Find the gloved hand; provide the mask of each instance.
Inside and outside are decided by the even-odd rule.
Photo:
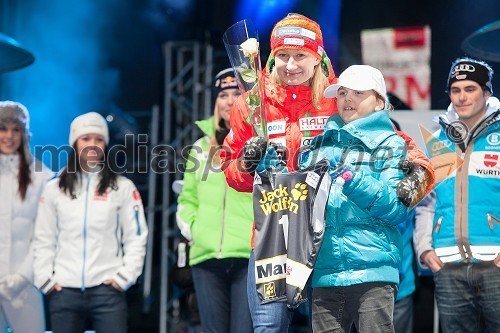
[[[24,288],[30,284],[29,280],[20,274],[15,273],[6,276],[0,280],[0,297],[10,301],[18,295]]]
[[[405,160],[400,163],[400,168],[404,171],[407,176],[401,180],[397,187],[397,194],[399,199],[404,205],[408,207],[413,206],[423,199],[425,195],[427,186],[427,173],[425,168],[416,163]]]
[[[311,162],[313,155],[312,151],[308,148],[299,152],[298,161],[298,168],[301,169],[307,168],[307,167],[311,165]]]
[[[274,146],[269,146],[266,150],[266,152],[264,156],[260,161],[255,171],[258,173],[263,173],[268,171],[272,171],[274,169],[281,169],[282,163],[281,157],[277,152]]]
[[[262,137],[253,137],[247,140],[243,148],[243,162],[245,170],[250,173],[254,173],[265,154],[267,146],[267,142],[266,138]]]

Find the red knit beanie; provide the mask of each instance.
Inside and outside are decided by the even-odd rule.
[[[324,51],[323,39],[319,24],[316,22],[302,15],[292,13],[278,22],[274,27],[271,36],[271,49],[273,57],[279,50],[286,49],[305,50],[313,53],[317,58],[322,59]]]

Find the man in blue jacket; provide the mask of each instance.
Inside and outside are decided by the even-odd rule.
[[[422,265],[428,267],[433,271],[435,286],[435,295],[443,333],[452,332],[500,332],[500,317],[497,312],[500,301],[500,191],[500,115],[498,99],[491,97],[493,91],[491,83],[493,72],[490,66],[484,62],[469,58],[459,58],[452,65],[448,79],[448,93],[452,102],[448,112],[438,118],[441,128],[434,136],[458,155],[463,162],[452,174],[435,187],[435,192],[430,195],[416,208],[416,228],[414,237],[417,254]]]

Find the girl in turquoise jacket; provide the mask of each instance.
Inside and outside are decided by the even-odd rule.
[[[248,265],[251,249],[250,245],[253,221],[252,193],[238,192],[227,185],[224,174],[220,169],[219,154],[223,140],[229,131],[229,110],[240,93],[232,69],[228,68],[217,74],[214,88],[216,95],[214,118],[195,122],[206,135],[195,142],[189,153],[185,171],[183,189],[178,198],[177,215],[177,224],[183,236],[190,242],[189,263],[192,268],[194,284],[201,320],[201,324],[205,332],[227,333],[232,332],[252,332],[252,326],[246,292]]]
[[[353,322],[359,332],[394,332],[393,321],[393,311],[399,276],[401,237],[396,226],[408,217],[408,208],[398,200],[396,189],[404,174],[398,163],[407,158],[404,141],[395,132],[385,107],[386,89],[384,79],[379,70],[366,65],[356,65],[350,67],[340,75],[338,83],[330,86],[325,91],[325,97],[336,97],[339,113],[328,120],[324,133],[315,139],[309,152],[304,157],[306,165],[323,158],[328,158],[332,168],[331,174],[334,179],[330,192],[325,219],[325,229],[323,241],[315,266],[312,280],[313,292],[313,332],[349,331]]]

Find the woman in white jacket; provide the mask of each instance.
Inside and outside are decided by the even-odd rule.
[[[127,311],[125,291],[135,283],[143,268],[147,235],[147,228],[141,198],[134,184],[126,178],[114,173],[107,162],[108,127],[104,118],[94,111],[75,118],[71,124],[69,142],[73,149],[66,167],[57,178],[48,183],[41,197],[36,224],[34,245],[35,261],[34,265],[35,285],[48,296],[48,305],[53,333],[78,333],[84,331],[88,319],[97,333],[127,333]]]
[[[33,286],[33,257],[31,249],[35,221],[39,199],[44,186],[51,175],[41,163],[32,158],[29,147],[29,115],[26,107],[19,103],[3,100],[0,104],[0,332],[5,332],[8,327],[14,332],[39,333],[45,331],[45,321],[42,294]]]

